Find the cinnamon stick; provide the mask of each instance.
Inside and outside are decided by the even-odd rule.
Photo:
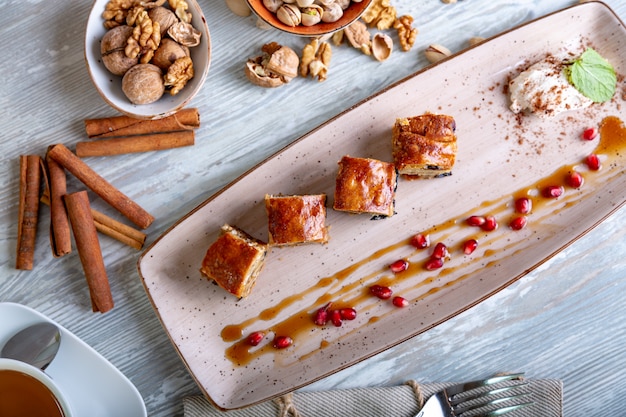
[[[121,242],[138,250],[142,248],[147,237],[144,233],[120,222],[92,208],[91,207],[91,212],[94,222],[97,231]],[[49,205],[50,203],[48,194],[45,191],[41,198],[41,203]]]
[[[54,257],[60,257],[71,252],[71,238],[69,221],[67,211],[64,203],[63,198],[67,191],[66,174],[64,168],[46,154],[46,161],[48,174],[47,179],[49,190],[50,220],[50,236],[52,251]]]
[[[20,176],[18,225],[16,263],[16,269],[25,270],[33,270],[34,258],[36,235],[39,209],[39,195],[41,176],[40,166],[41,162],[41,158],[37,155],[20,155]]]
[[[147,135],[102,139],[102,140],[78,142],[76,145],[76,154],[78,157],[101,156],[107,156],[169,149],[193,145],[195,141],[195,135],[193,130],[186,131],[159,133]]]
[[[62,144],[58,144],[51,147],[48,152],[49,156],[70,172],[84,184],[122,214],[142,229],[147,227],[154,221],[154,217],[141,207],[95,172],[85,163]]]
[[[114,304],[97,234],[90,208],[88,196],[86,190],[64,195],[64,200],[66,204],[77,249],[89,289],[93,311],[104,313],[112,309]]]
[[[145,242],[146,238],[145,234],[135,229],[117,221],[97,211],[92,209],[91,212],[97,230],[102,233],[119,241],[138,250],[142,248]]]
[[[127,136],[188,130],[200,127],[200,120],[198,109],[194,108],[183,109],[172,115],[161,119],[151,120],[147,120],[137,119],[126,116],[119,116],[106,118],[90,119],[85,119],[85,128],[89,138],[104,137]]]

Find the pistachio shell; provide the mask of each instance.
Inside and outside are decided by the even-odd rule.
[[[307,26],[312,26],[320,22],[324,11],[322,7],[318,5],[314,4],[312,6],[304,7],[301,11],[301,21],[302,25]]]
[[[451,55],[451,51],[447,48],[441,45],[437,44],[431,44],[424,52],[427,59],[430,63],[435,63]]]
[[[393,50],[393,41],[390,36],[383,33],[376,33],[373,37],[371,43],[372,56],[379,61],[384,61],[389,58]]]
[[[301,13],[299,8],[294,4],[283,4],[277,11],[276,15],[279,20],[286,25],[294,27],[299,25],[301,22]]]
[[[228,7],[234,14],[239,16],[246,17],[250,15],[251,11],[247,4],[245,0],[225,0],[225,2]]]

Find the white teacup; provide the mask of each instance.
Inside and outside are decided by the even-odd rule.
[[[63,394],[51,377],[39,369],[23,362],[14,359],[0,358],[0,415],[4,417],[11,417],[19,415],[60,417],[72,417],[71,409]]]

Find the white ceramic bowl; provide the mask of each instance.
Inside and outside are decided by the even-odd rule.
[[[168,116],[185,107],[201,88],[207,76],[210,64],[211,46],[209,30],[205,18],[199,5],[195,0],[187,0],[192,17],[192,25],[202,33],[200,45],[190,49],[195,75],[177,95],[171,96],[167,91],[156,103],[137,105],[130,102],[121,89],[122,77],[111,74],[105,67],[102,61],[100,49],[101,40],[106,32],[103,23],[102,14],[109,0],[95,0],[89,15],[86,27],[85,40],[85,60],[91,79],[102,98],[111,106],[120,112],[129,116],[142,119],[156,119]]]

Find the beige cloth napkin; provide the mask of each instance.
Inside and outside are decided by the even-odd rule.
[[[184,417],[309,417],[328,416],[355,417],[374,416],[413,417],[418,413],[421,406],[430,396],[444,388],[456,384],[450,383],[419,384],[414,381],[408,381],[405,385],[390,387],[362,388],[316,392],[295,392],[260,404],[237,410],[223,411],[218,410],[201,395],[183,398]],[[527,379],[530,394],[524,401],[532,400],[535,404],[506,414],[507,417],[562,417],[562,384],[560,380],[543,379],[539,380]],[[519,381],[508,381],[492,386],[497,388],[510,385],[519,384]],[[519,393],[519,387],[504,394]]]

